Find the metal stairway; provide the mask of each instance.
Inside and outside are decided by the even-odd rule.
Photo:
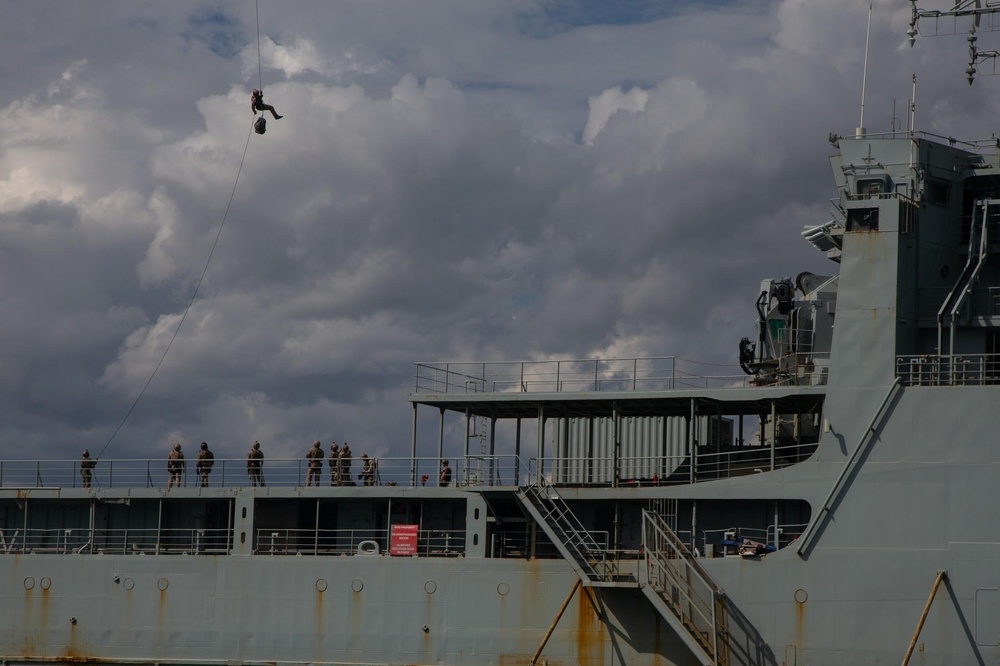
[[[526,510],[543,530],[562,555],[572,566],[586,586],[599,587],[619,586],[638,587],[638,582],[632,574],[620,574],[617,562],[609,558],[607,548],[600,545],[586,529],[565,503],[554,487],[534,484],[519,490],[518,496]]]
[[[648,579],[642,587],[643,593],[668,622],[701,662],[707,666],[728,666],[733,663],[729,659],[726,596],[701,567],[681,540],[658,514],[643,510],[643,545]]]
[[[616,559],[609,557],[609,550],[598,543],[569,508],[553,486],[530,485],[517,493],[521,503],[576,572],[586,587],[639,587],[657,611],[704,666],[758,666],[777,663],[758,633],[715,583],[660,514],[654,511],[643,510],[643,558],[645,565],[637,580],[635,575],[621,572]]]

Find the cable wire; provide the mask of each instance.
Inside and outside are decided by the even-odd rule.
[[[262,78],[261,58],[260,45],[259,15],[259,0],[255,0],[255,13],[257,29],[257,39],[258,61],[259,88],[263,93]]]
[[[125,424],[131,414],[134,410],[158,371],[178,334],[197,296],[210,264],[225,225],[233,201],[248,149],[250,139],[253,133],[253,124],[248,133],[238,171],[226,209],[205,265],[186,308],[171,337],[166,348],[147,381],[132,404],[125,416],[95,458],[95,461],[100,458]]]

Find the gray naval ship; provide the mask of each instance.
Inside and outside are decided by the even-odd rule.
[[[376,461],[369,475],[324,466],[319,487],[307,485],[306,461],[265,459],[260,486],[249,483],[246,460],[217,460],[203,488],[190,458],[180,486],[168,490],[164,460],[100,460],[86,488],[78,461],[0,461],[0,655],[5,663],[206,664],[692,665],[986,664],[1000,661],[1000,534],[989,515],[1000,500],[996,414],[1000,391],[1000,141],[966,142],[909,131],[878,135],[835,136],[833,218],[802,230],[803,237],[830,260],[831,274],[770,278],[747,290],[748,338],[734,342],[744,374],[713,377],[674,357],[511,363],[417,363],[410,456]],[[465,424],[465,453],[442,479],[445,424]],[[428,442],[418,437],[418,414],[439,432]]]

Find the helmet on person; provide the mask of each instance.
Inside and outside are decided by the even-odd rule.
[[[260,447],[260,445],[258,441],[255,441],[253,445],[253,449],[258,450]]]
[[[207,450],[208,448],[208,446],[206,442],[202,442],[200,448],[203,450]]]
[[[321,447],[321,443],[320,440],[315,440],[313,444],[314,447],[317,448]]]
[[[368,458],[367,454],[363,454],[362,453],[361,458],[366,459]]]
[[[175,443],[172,450],[179,451],[181,450],[181,446],[179,443]]]
[[[85,449],[82,454],[84,458],[85,457],[89,457],[90,455],[89,450],[87,449]]]
[[[449,463],[450,462],[446,459],[442,461],[442,465],[448,465]]]

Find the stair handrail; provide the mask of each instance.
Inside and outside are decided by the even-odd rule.
[[[582,535],[583,539],[579,544],[567,538],[563,540],[563,544],[566,549],[572,551],[577,556],[578,562],[593,571],[593,576],[600,580],[606,580],[617,575],[617,566],[607,560],[607,549],[600,546],[583,524],[579,520],[553,486],[544,487],[539,484],[532,484],[526,488],[526,492],[544,501],[550,502],[557,511],[551,515],[554,519],[554,525],[550,522],[550,527],[557,527],[566,538],[575,535]],[[591,561],[594,554],[599,556],[599,560]],[[580,545],[585,549],[581,550]]]
[[[647,564],[648,581],[668,603],[672,610],[680,617],[686,616],[690,618],[696,630],[708,629],[712,637],[712,657],[718,654],[720,627],[716,601],[724,596],[723,592],[693,558],[690,552],[656,513],[643,509],[643,548]],[[661,579],[672,583],[683,598],[677,601],[662,594],[666,587],[660,583]],[[664,557],[662,552],[653,545],[657,543],[666,543],[674,557]],[[670,565],[671,560],[682,564],[685,575],[675,566]],[[689,613],[683,610],[686,602]],[[698,583],[702,589],[700,595],[697,587]]]
[[[955,325],[959,309],[964,302],[970,285],[975,281],[985,262],[988,251],[988,231],[990,200],[981,200],[983,214],[980,223],[973,217],[970,229],[967,259],[966,264],[940,308],[937,315],[938,341],[939,354],[943,355],[944,329],[945,317],[948,317],[949,331],[949,356],[954,354]]]

